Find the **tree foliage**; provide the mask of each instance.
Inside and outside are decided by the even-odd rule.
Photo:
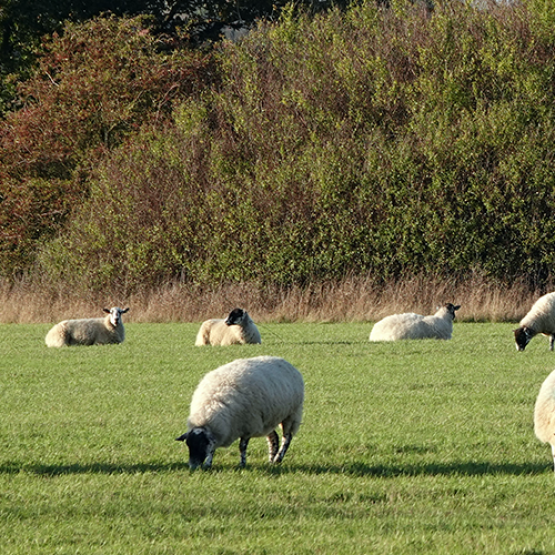
[[[244,0],[240,2],[231,2],[226,0],[24,0],[3,0],[0,6],[0,75],[23,71],[33,57],[33,50],[40,42],[43,36],[62,31],[65,22],[81,23],[107,13],[120,17],[150,16],[154,23],[154,29],[158,32],[174,35],[180,33],[179,29],[186,29],[194,42],[198,43],[208,39],[216,39],[224,27],[249,27],[258,20],[265,18],[277,18],[283,7],[289,3],[285,0]],[[347,4],[349,0],[301,0],[296,3],[316,11],[327,9],[332,5],[338,6]]]
[[[540,287],[553,280],[555,181],[551,167],[555,143],[555,2],[544,0],[476,7],[459,3],[439,4],[431,13],[422,6],[400,0],[387,8],[368,3],[315,16],[286,9],[277,23],[262,23],[239,43],[223,42],[213,57],[169,46],[135,19],[102,18],[83,25],[67,25],[63,34],[46,43],[39,70],[21,88],[22,108],[9,114],[0,131],[0,254],[4,276],[32,268],[39,250],[37,272],[77,287],[130,291],[175,279],[198,282],[243,281],[301,284],[314,279],[332,280],[350,273],[372,273],[385,279],[418,273],[464,277],[474,271],[506,282],[521,277]]]
[[[551,169],[555,137],[554,116],[555,34],[545,0],[539,3],[494,5],[481,10],[460,3],[437,6],[433,14],[415,4],[399,2],[386,9],[367,4],[314,17],[284,11],[278,25],[263,24],[239,44],[224,43],[219,57],[221,80],[201,97],[189,99],[173,111],[173,123],[161,131],[145,127],[101,166],[92,183],[91,195],[65,233],[43,251],[40,261],[45,274],[98,288],[118,286],[125,291],[175,278],[201,282],[250,280],[286,284],[341,277],[348,273],[370,272],[386,279],[414,273],[459,276],[475,271],[504,281],[522,277],[539,286],[550,280],[555,260],[554,220],[555,178]]]
[[[168,53],[160,50],[161,43],[140,18],[120,19],[111,17],[94,19],[83,25],[67,24],[62,35],[44,43],[44,54],[31,78],[19,84],[19,92],[22,108],[7,114],[0,126],[0,258],[4,274],[24,271],[32,261],[38,244],[54,234],[64,222],[71,209],[77,207],[87,195],[90,170],[105,155],[131,133],[136,133],[146,121],[162,121],[171,115],[174,102],[196,93],[211,78],[210,57],[186,50],[178,50]]]

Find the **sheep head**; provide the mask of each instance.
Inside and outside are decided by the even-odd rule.
[[[110,314],[110,321],[113,327],[117,327],[121,321],[121,315],[127,313],[129,310],[129,308],[123,309],[116,307],[112,307],[111,309],[103,308],[103,312]]]
[[[453,319],[455,319],[455,312],[460,309],[460,305],[453,305],[452,303],[448,303],[444,306],[446,307],[448,312],[452,315]]]
[[[229,326],[234,325],[241,325],[245,316],[247,312],[239,308],[233,309],[225,320],[225,324]]]
[[[210,468],[212,464],[212,461],[215,449],[215,441],[213,435],[207,430],[203,428],[193,428],[192,430],[175,439],[178,441],[185,441],[189,449],[189,467],[193,470],[202,464],[204,468]]]
[[[515,339],[516,347],[518,351],[524,351],[527,345],[535,334],[530,328],[525,327],[521,327],[514,330]]]

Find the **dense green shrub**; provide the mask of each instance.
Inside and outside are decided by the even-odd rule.
[[[145,129],[140,138],[116,151],[111,159],[101,163],[91,184],[90,196],[73,220],[68,234],[63,234],[48,247],[48,254],[42,256],[50,277],[79,284],[89,289],[97,289],[108,285],[125,289],[140,282],[148,283],[149,279],[172,278],[187,264],[199,253],[197,228],[202,220],[202,193],[193,180],[187,180],[187,174],[193,172],[196,156],[204,157],[202,152],[195,153],[195,147],[176,140],[172,128],[156,132]]]
[[[536,285],[548,281],[555,261],[555,184],[552,169],[555,132],[555,36],[553,0],[474,7],[460,3],[439,4],[432,13],[417,4],[400,1],[385,9],[370,3],[312,18],[286,11],[278,25],[262,25],[239,44],[225,43],[220,54],[221,82],[175,112],[173,128],[136,136],[104,166],[93,185],[92,197],[60,240],[43,254],[44,267],[102,287],[118,284],[128,290],[176,277],[202,282],[248,280],[298,285],[312,279],[335,279],[348,273],[371,272],[386,279],[409,273],[462,276],[473,270],[505,281],[524,276]],[[155,206],[145,201],[156,196]]]

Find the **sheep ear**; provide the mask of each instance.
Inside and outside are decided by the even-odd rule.
[[[103,311],[107,313],[111,313],[110,309],[104,308],[103,307]]]
[[[176,438],[176,441],[186,441],[187,438],[189,434],[188,435],[188,432]]]
[[[129,307],[126,308],[120,312],[123,314],[126,313],[129,311]]]
[[[461,305],[458,305],[454,306],[454,311],[456,311],[460,309]]]

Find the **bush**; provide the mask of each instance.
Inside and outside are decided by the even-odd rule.
[[[313,18],[287,11],[277,25],[261,25],[239,44],[224,43],[220,53],[221,82],[174,112],[173,126],[145,137],[137,135],[103,167],[91,199],[58,244],[59,266],[78,280],[88,277],[98,285],[122,284],[127,290],[177,277],[202,283],[245,281],[290,285],[368,272],[386,279],[414,274],[464,276],[471,272],[508,282],[522,275],[534,286],[548,283],[555,260],[553,151],[555,132],[553,75],[555,67],[555,32],[546,22],[551,16],[545,2],[493,5],[481,10],[461,3],[438,5],[432,13],[416,4],[397,2],[388,10],[369,3]]]

